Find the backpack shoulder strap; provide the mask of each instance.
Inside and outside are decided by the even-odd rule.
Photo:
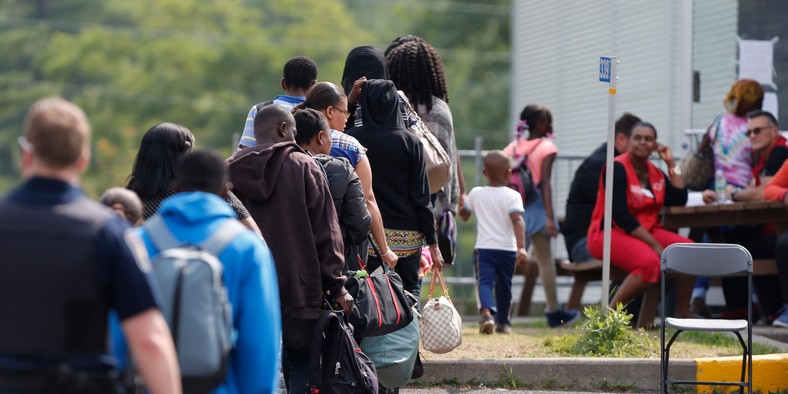
[[[525,153],[524,156],[527,156],[534,152],[539,145],[540,145],[543,140],[543,138],[539,138],[537,143],[532,146],[528,153]]]
[[[236,220],[228,218],[215,230],[213,234],[199,244],[200,248],[216,256],[218,256],[237,235],[242,232],[245,227]]]
[[[174,236],[163,219],[159,214],[156,214],[146,221],[143,227],[147,230],[149,237],[157,250],[161,252],[173,248],[180,246],[181,244]]]
[[[273,99],[269,99],[269,100],[264,101],[257,104],[256,103],[255,108],[256,106],[258,113],[261,108],[271,105],[275,102],[274,101]]]
[[[333,324],[338,325],[339,318],[334,312],[322,310],[324,311],[320,311],[320,315],[317,321],[310,348],[310,352],[309,363],[310,367],[309,386],[311,388],[319,388],[321,383],[321,356],[323,348],[323,341],[327,327]],[[331,336],[326,336],[327,338]]]

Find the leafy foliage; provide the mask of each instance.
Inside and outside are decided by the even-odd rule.
[[[623,305],[619,304],[615,309],[609,308],[605,314],[597,305],[584,307],[584,313],[587,318],[580,324],[579,333],[566,335],[550,341],[545,344],[561,354],[581,356],[602,357],[647,357],[658,353],[659,346],[657,338],[649,336],[647,332],[643,330],[633,331],[629,324],[633,316],[625,310]]]
[[[27,109],[36,99],[50,95],[62,95],[84,108],[94,128],[93,163],[83,185],[95,196],[106,188],[124,183],[142,135],[149,127],[166,120],[190,127],[199,144],[230,154],[234,133],[240,132],[250,106],[280,93],[281,67],[289,57],[306,54],[319,64],[319,79],[339,82],[347,52],[354,46],[372,44],[384,49],[395,37],[412,32],[429,40],[443,53],[460,147],[469,147],[477,130],[504,130],[508,108],[508,82],[509,0],[496,0],[486,7],[458,1],[427,3],[410,0],[396,2],[345,0],[252,2],[245,0],[206,2],[195,0],[0,0],[0,74],[0,177],[15,177],[18,158],[14,142]]]

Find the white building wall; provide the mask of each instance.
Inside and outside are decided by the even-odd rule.
[[[692,114],[692,128],[699,129],[705,129],[710,125],[716,116],[724,112],[723,99],[730,87],[737,79],[737,46],[738,0],[695,0],[693,43],[693,58],[694,70],[699,71],[701,84],[699,103],[693,103]]]
[[[561,152],[587,154],[605,141],[607,134],[608,85],[598,81],[599,56],[615,55],[620,59],[618,92],[616,99],[616,117],[627,110],[656,125],[662,142],[678,148],[684,140],[680,125],[680,71],[682,55],[682,5],[680,1],[626,0],[593,1],[572,0],[564,1],[515,0],[513,13],[512,94],[512,125],[525,104],[534,103],[546,105],[553,113],[556,142]],[[566,196],[576,163],[561,163],[555,170],[556,212],[563,215]]]

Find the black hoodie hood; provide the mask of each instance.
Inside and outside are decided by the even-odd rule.
[[[279,176],[286,157],[294,152],[306,153],[293,141],[270,144],[261,144],[239,151],[229,159],[228,165],[230,180],[233,185],[233,191],[240,195],[246,196],[255,201],[265,201],[270,198],[279,180]]]
[[[371,130],[378,129],[404,129],[404,125],[401,113],[398,92],[393,82],[389,80],[376,79],[372,79],[365,82],[362,88],[359,100],[362,116],[364,120],[364,124],[362,128]]]
[[[341,83],[346,95],[349,94],[355,81],[363,76],[369,79],[390,79],[386,59],[384,53],[378,49],[371,46],[362,46],[354,48],[350,51],[346,59]]]

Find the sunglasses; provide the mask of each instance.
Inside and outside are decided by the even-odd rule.
[[[746,135],[748,138],[751,134],[758,135],[764,130],[771,128],[773,126],[767,126],[763,127],[757,127],[752,129],[748,129],[746,133]]]

